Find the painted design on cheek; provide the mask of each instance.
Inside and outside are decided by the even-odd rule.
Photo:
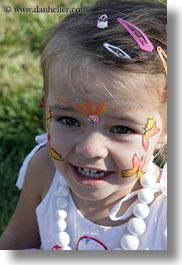
[[[59,161],[63,161],[64,160],[62,156],[53,148],[51,146],[50,135],[48,135],[48,144],[50,156],[54,159]]]
[[[133,176],[135,173],[136,175],[136,177],[139,178],[145,173],[143,170],[143,168],[146,162],[146,155],[144,155],[141,159],[141,161],[138,157],[137,154],[134,154],[132,161],[132,163],[133,165],[131,169],[125,170],[121,172],[121,176],[124,178],[127,178]]]
[[[149,138],[153,136],[159,132],[160,130],[161,129],[157,128],[156,124],[156,120],[155,122],[153,117],[149,117],[147,120],[147,123],[145,127],[145,132],[142,138],[142,144],[144,148],[145,151],[147,151],[149,146]]]
[[[52,117],[51,113],[50,108],[48,105],[46,108],[46,122],[48,134],[50,131],[50,126]]]
[[[102,115],[106,112],[107,108],[107,104],[105,102],[101,102],[96,105],[93,101],[89,100],[86,100],[85,104],[83,103],[78,103],[76,106],[82,113],[88,115],[88,121],[94,124],[97,124],[99,121],[100,120],[99,115]]]
[[[61,155],[53,148],[51,146],[50,130],[51,121],[52,117],[51,113],[50,108],[51,107],[47,106],[46,111],[46,121],[47,125],[48,139],[48,148],[50,156],[54,159],[59,161],[63,161],[63,159]]]

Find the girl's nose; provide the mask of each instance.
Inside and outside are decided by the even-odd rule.
[[[76,153],[84,156],[88,158],[100,158],[104,159],[108,154],[108,150],[106,145],[106,141],[105,141],[103,136],[97,133],[92,133],[92,134],[86,137],[83,137],[80,142],[76,145]]]

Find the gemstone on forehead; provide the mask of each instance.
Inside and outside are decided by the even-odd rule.
[[[98,124],[100,120],[99,115],[88,115],[88,121],[92,123],[93,124]]]

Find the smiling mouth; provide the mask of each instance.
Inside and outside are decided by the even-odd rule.
[[[78,174],[79,173],[83,176],[90,178],[101,178],[105,177],[108,173],[108,171],[99,171],[95,169],[90,169],[78,167],[77,170]]]
[[[93,186],[101,184],[103,181],[104,183],[105,178],[109,176],[111,172],[107,171],[99,170],[92,168],[93,169],[89,168],[77,167],[72,165],[72,168],[74,175],[79,182],[83,184]]]

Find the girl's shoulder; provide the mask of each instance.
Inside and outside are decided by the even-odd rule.
[[[48,191],[54,177],[55,173],[55,168],[50,158],[47,146],[42,146],[44,147],[40,148],[32,158],[28,166],[27,171],[26,178],[28,175],[32,178],[35,179],[36,183],[40,188],[39,190],[40,192],[41,200],[44,198]]]
[[[55,174],[55,168],[49,155],[49,154],[46,135],[42,135],[41,137],[36,137],[36,142],[38,143],[33,149],[25,158],[23,163],[20,169],[19,174],[16,185],[20,189],[22,189],[27,179],[35,185],[38,190],[42,200],[45,195],[47,192],[52,182],[52,180]]]

